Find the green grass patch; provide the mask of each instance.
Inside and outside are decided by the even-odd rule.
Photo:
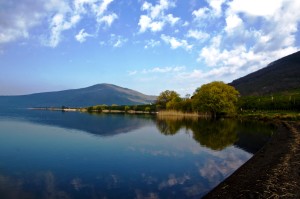
[[[270,111],[262,110],[256,111],[246,110],[248,111],[243,111],[239,113],[239,117],[254,119],[265,120],[274,120],[278,119],[279,120],[298,121],[300,120],[300,112],[296,111]]]

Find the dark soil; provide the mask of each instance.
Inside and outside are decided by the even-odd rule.
[[[209,199],[212,198],[265,198],[300,198],[300,123],[284,122],[279,127],[277,132],[268,143],[247,162],[233,174],[205,196],[203,198]]]

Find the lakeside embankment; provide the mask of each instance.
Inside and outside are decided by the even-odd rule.
[[[268,143],[248,161],[224,181],[202,198],[208,199],[222,198],[300,198],[300,122],[282,122],[279,126],[277,131]]]

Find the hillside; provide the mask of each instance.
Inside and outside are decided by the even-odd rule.
[[[124,105],[143,104],[147,104],[153,102],[156,98],[155,96],[151,96],[143,94],[139,92],[129,89],[110,84],[98,84],[86,88],[66,90],[62,91],[40,93],[18,96],[0,96],[0,108],[8,107],[9,108],[15,107],[17,108],[40,107],[58,107],[62,106],[77,107],[83,107],[100,104],[104,104],[109,105],[113,104]]]
[[[242,96],[259,95],[264,95],[282,92],[287,91],[292,91],[300,88],[300,51],[285,57],[271,63],[266,67],[261,69],[246,76],[233,81],[230,85],[234,86],[241,94]]]

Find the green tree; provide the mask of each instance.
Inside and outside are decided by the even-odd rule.
[[[124,108],[125,112],[127,112],[131,109],[130,108],[129,106],[125,106]]]
[[[87,108],[87,110],[88,112],[92,112],[93,110],[93,106],[91,106]]]
[[[101,105],[97,105],[92,108],[98,112],[102,112],[102,106]]]
[[[104,104],[100,105],[102,109],[103,110],[107,110],[108,109],[108,105]]]
[[[146,107],[145,110],[145,112],[149,112],[150,114],[151,108],[150,107]]]
[[[167,105],[167,103],[173,100],[175,100],[175,102],[178,98],[180,99],[179,95],[178,93],[174,91],[167,90],[161,93],[160,94],[157,98],[156,103],[157,107],[161,108],[162,109],[166,109]]]
[[[223,82],[217,81],[206,84],[203,85],[195,91],[194,95],[192,98],[192,102],[193,110],[195,111],[202,112],[210,112],[213,117],[215,117],[219,114],[234,114],[236,111],[236,104],[237,106],[239,92],[233,87],[228,85]]]
[[[166,109],[171,110],[179,110],[181,109],[181,105],[182,99],[179,97],[175,97],[172,99],[168,102],[167,101],[166,108]]]

